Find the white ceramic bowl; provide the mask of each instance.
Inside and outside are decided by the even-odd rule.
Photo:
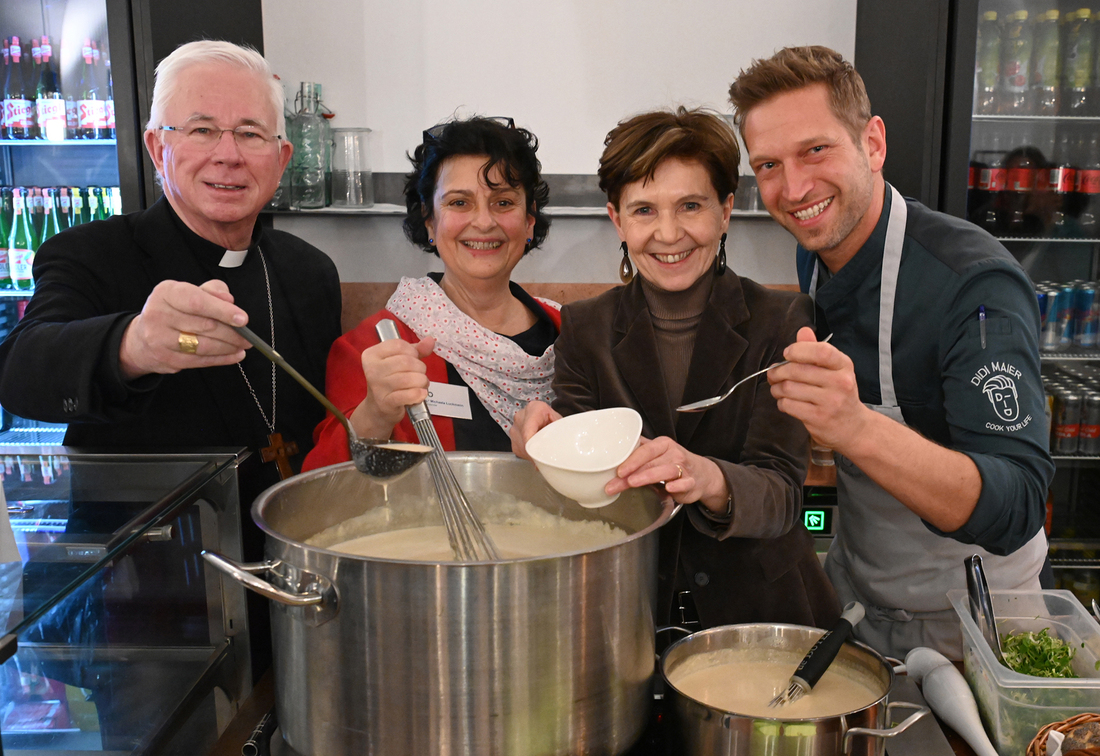
[[[605,485],[615,477],[615,470],[637,447],[642,427],[642,417],[632,408],[619,407],[585,412],[569,416],[545,426],[527,441],[526,450],[545,479],[554,489],[585,507],[593,508],[607,505],[616,500],[619,496],[608,496],[604,490]]]

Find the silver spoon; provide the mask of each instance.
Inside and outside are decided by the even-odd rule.
[[[394,442],[383,439],[359,439],[347,417],[278,353],[246,326],[234,327],[237,332],[266,357],[284,370],[335,416],[344,427],[347,434],[350,455],[358,471],[377,479],[392,479],[406,472],[426,457],[433,449],[425,445]]]
[[[677,412],[698,412],[713,406],[723,401],[731,395],[734,390],[751,379],[782,365],[788,364],[790,360],[783,360],[747,376],[736,383],[723,394],[678,407],[676,409]],[[829,334],[819,343],[828,343],[831,339],[833,334]]]

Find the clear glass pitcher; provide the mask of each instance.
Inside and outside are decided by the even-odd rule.
[[[337,207],[368,207],[374,204],[374,191],[371,167],[369,143],[371,128],[338,128],[333,130],[332,179],[332,206]]]

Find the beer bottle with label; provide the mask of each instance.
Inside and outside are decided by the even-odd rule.
[[[41,49],[38,37],[32,37],[29,46],[29,53],[25,54],[25,61],[31,65],[29,75],[26,74],[28,83],[32,88],[36,87],[40,71],[41,57]],[[37,109],[35,106],[34,113],[34,124],[32,128],[33,135],[36,139],[40,137],[40,132],[37,123]]]
[[[1,187],[0,192],[0,289],[10,289],[12,284],[8,267],[8,248],[12,231],[14,227],[14,210],[12,189],[8,187]]]
[[[89,220],[85,213],[86,210],[81,189],[75,186],[71,188],[72,225],[76,226]]]
[[[43,193],[41,187],[24,187],[27,194],[27,202],[31,217],[31,223],[37,240],[41,239],[44,226],[45,208]]]
[[[1063,63],[1063,87],[1061,111],[1063,115],[1076,116],[1083,116],[1088,114],[1094,59],[1094,31],[1091,21],[1091,9],[1082,8],[1070,14],[1066,27]]]
[[[38,238],[39,246],[58,233],[62,230],[56,198],[57,190],[52,187],[45,187],[41,189],[44,207],[43,220],[43,228]]]
[[[68,187],[60,187],[58,190],[58,198],[57,203],[59,211],[59,219],[61,231],[73,226],[71,208],[71,204]]]
[[[7,98],[7,94],[10,77],[10,38],[4,38],[2,42],[2,48],[1,52],[3,61],[3,69],[0,75],[0,139],[7,139],[7,119],[5,102]],[[4,239],[0,241],[0,245],[4,245],[8,242]],[[4,250],[6,255],[6,246],[5,245]]]
[[[1001,47],[1001,32],[996,11],[985,11],[978,27],[978,44],[977,77],[975,113],[984,115],[995,114],[997,110],[997,94],[1000,81]]]
[[[37,245],[33,227],[26,205],[25,190],[17,187],[13,191],[14,217],[14,227],[9,239],[8,257],[13,288],[17,290],[29,290],[33,287],[32,276],[33,255]]]
[[[1086,161],[1078,172],[1077,179],[1077,189],[1082,206],[1078,220],[1083,235],[1087,238],[1097,238],[1100,234],[1100,134],[1094,134],[1090,137]]]
[[[115,105],[113,97],[113,80],[111,63],[109,59],[105,60],[106,68],[107,86],[105,104],[105,131],[107,138],[112,139],[116,138]]]
[[[90,186],[86,190],[86,196],[87,214],[86,219],[89,221],[101,220],[100,211],[100,199],[98,187]]]
[[[36,92],[37,123],[40,137],[52,141],[59,141],[66,139],[66,124],[65,101],[61,91],[58,75],[52,59],[53,51],[48,36],[43,36],[41,46],[41,62]]]
[[[95,71],[92,43],[90,39],[86,39],[82,50],[83,58],[83,63],[81,71],[80,98],[77,102],[78,118],[76,137],[84,139],[95,139],[102,138],[98,125],[101,121],[105,121],[105,106],[100,96]]]
[[[97,41],[92,39],[93,71],[97,84],[97,89],[101,104],[96,114],[96,120],[95,127],[99,138],[108,138],[107,121],[107,104],[105,94],[106,78],[100,75],[101,59],[101,53],[99,49]]]
[[[98,197],[99,204],[95,220],[105,220],[111,216],[111,203],[110,190],[106,187],[97,187],[96,190]]]
[[[1031,115],[1031,99],[1029,95],[1030,75],[1032,56],[1032,30],[1028,22],[1028,11],[1020,10],[1009,14],[1004,28],[1001,46],[1002,62],[1002,85],[998,113],[1008,115]]]
[[[21,44],[18,37],[13,36],[9,47],[10,61],[8,81],[5,90],[4,108],[8,139],[28,139],[33,137],[33,104],[31,98],[31,88],[26,82],[23,71],[23,57]]]

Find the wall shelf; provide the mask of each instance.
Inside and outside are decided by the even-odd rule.
[[[972,120],[976,123],[987,122],[1030,122],[1081,123],[1100,122],[1100,116],[1065,116],[1059,115],[1049,116],[1027,115],[974,115]]]
[[[97,139],[46,140],[36,139],[0,139],[0,145],[9,146],[32,147],[63,146],[74,146],[78,145],[83,146],[95,145],[102,146],[112,146],[116,145],[116,139]]]
[[[303,210],[265,210],[266,213],[281,216],[404,216],[407,210],[404,206],[388,203],[377,203],[372,206],[351,208],[337,207]],[[606,205],[578,207],[549,205],[545,212],[552,217],[592,217],[607,218]],[[772,217],[764,210],[740,210],[734,209],[731,214],[731,218],[744,219],[769,219]]]

